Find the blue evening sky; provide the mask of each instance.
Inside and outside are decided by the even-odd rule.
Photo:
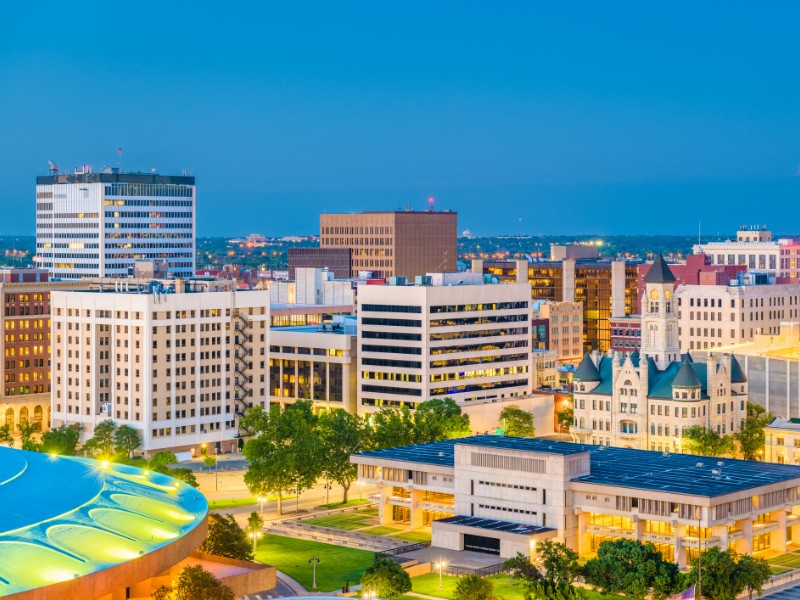
[[[122,168],[175,173],[190,169],[197,177],[199,235],[316,233],[319,212],[420,208],[434,195],[437,207],[459,211],[459,227],[477,234],[558,233],[693,233],[701,220],[705,233],[732,232],[741,223],[766,223],[779,232],[800,232],[800,34],[800,3],[794,2],[374,2],[6,2],[0,24],[0,234],[34,234],[34,176],[47,173],[48,158],[65,168],[118,163],[116,148],[123,147]]]

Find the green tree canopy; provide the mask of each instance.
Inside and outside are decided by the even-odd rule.
[[[702,575],[700,583],[703,598],[708,598],[712,600],[735,600],[744,589],[744,582],[737,574],[737,563],[738,555],[732,551],[721,551],[718,547],[714,546],[703,552],[700,559]],[[698,578],[698,558],[691,560],[691,575],[696,582]]]
[[[510,405],[503,408],[499,416],[499,421],[504,430],[506,436],[510,436],[531,438],[535,437],[534,418],[532,413],[522,409],[515,405]]]
[[[390,559],[375,555],[373,564],[366,569],[361,579],[361,590],[375,592],[377,597],[389,599],[402,595],[411,590],[412,586],[409,574],[404,570],[400,564]]]
[[[578,554],[562,543],[551,541],[553,540],[544,540],[536,544],[536,551],[540,557],[542,566],[544,570],[544,577],[545,581],[555,584],[564,584],[571,585],[581,573],[581,569],[578,563]]]
[[[414,423],[410,410],[404,406],[401,410],[388,407],[383,407],[372,415],[372,446],[376,449],[389,448],[414,444]]]
[[[493,584],[490,579],[481,577],[477,575],[469,575],[459,578],[454,591],[453,600],[494,600]]]
[[[642,599],[652,590],[654,600],[661,600],[682,590],[684,579],[676,564],[665,560],[653,544],[621,538],[615,540],[601,542],[595,558],[589,560],[584,567],[584,576],[587,583],[599,588],[606,593],[621,593],[638,600]]]
[[[718,457],[726,455],[731,455],[735,453],[735,445],[733,437],[728,435],[722,435],[713,430],[698,425],[690,427],[684,432],[685,448],[689,453],[694,454],[712,457]]]
[[[114,445],[114,434],[116,427],[115,422],[111,419],[106,419],[95,426],[92,437],[83,445],[83,450],[87,455],[96,457],[109,458],[113,455]]]
[[[531,582],[543,580],[542,574],[532,562],[528,556],[518,552],[513,558],[507,559],[503,565],[505,571],[510,572],[513,578],[522,580],[526,582]]]
[[[748,402],[746,416],[739,431],[732,435],[738,443],[740,451],[744,459],[749,460],[754,460],[758,457],[758,452],[764,447],[765,441],[764,429],[774,418],[765,408],[753,403]]]
[[[272,494],[277,494],[279,513],[283,512],[282,500],[286,492],[294,490],[299,494],[313,485],[322,472],[322,462],[324,458],[313,412],[311,401],[299,401],[282,410],[278,405],[271,406],[268,413],[258,406],[248,410],[243,420],[247,429],[254,436],[245,443],[244,454],[250,463],[243,479],[252,493],[265,496]]]
[[[115,452],[131,458],[132,452],[141,446],[141,441],[137,430],[126,424],[122,424],[113,433],[113,447]]]
[[[34,441],[32,439],[33,435],[37,432],[37,426],[33,423],[27,420],[17,423],[17,428],[20,434],[22,449],[27,450],[37,450],[38,448]]]
[[[737,565],[737,576],[744,589],[748,594],[750,600],[752,600],[755,592],[761,598],[764,584],[769,580],[772,575],[771,568],[766,560],[749,555],[744,555],[739,558]]]
[[[14,447],[14,440],[11,431],[11,425],[8,423],[4,423],[0,428],[0,445],[4,445],[10,447]]]
[[[81,425],[76,423],[69,425],[63,424],[58,427],[49,430],[42,434],[41,441],[40,451],[45,453],[69,456],[74,455],[79,441]]]
[[[362,417],[352,413],[348,413],[342,409],[336,409],[330,412],[320,415],[318,421],[318,430],[324,459],[322,463],[322,475],[326,480],[335,482],[343,487],[343,502],[348,502],[348,493],[352,483],[357,479],[357,471],[356,466],[350,463],[350,455],[368,448],[370,441],[370,430]]]
[[[247,534],[238,524],[232,515],[224,515],[212,512],[208,516],[208,534],[199,548],[200,552],[241,560],[249,560],[253,558],[251,545],[248,540]]]
[[[234,600],[235,596],[233,591],[222,583],[212,574],[205,570],[199,565],[185,567],[178,575],[172,586],[162,586],[153,593],[154,600]]]
[[[191,469],[183,467],[167,469],[166,474],[173,478],[186,483],[196,488],[200,486],[194,473]]]
[[[169,469],[169,465],[176,464],[177,462],[177,457],[172,451],[162,451],[152,457],[149,462],[149,469],[163,473],[167,473]]]
[[[413,413],[413,442],[418,444],[465,436],[471,433],[469,416],[463,413],[461,407],[451,398],[444,399],[433,399],[420,403]]]

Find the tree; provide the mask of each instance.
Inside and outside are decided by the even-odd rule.
[[[556,584],[543,581],[529,583],[525,596],[526,600],[585,600],[587,596],[586,592],[582,588],[567,584],[561,583]]]
[[[732,551],[721,551],[718,547],[714,546],[703,552],[701,558],[701,565],[702,577],[700,583],[703,598],[708,598],[712,600],[735,600],[745,587],[744,579],[737,576],[737,554]],[[691,560],[691,576],[696,582],[698,573],[698,558]]]
[[[11,431],[11,426],[8,422],[0,427],[0,445],[4,445],[13,448],[14,444],[13,437]]]
[[[21,444],[22,449],[25,450],[36,451],[38,448],[37,444],[32,440],[32,436],[36,433],[37,427],[34,423],[26,420],[17,423],[17,428],[20,432]]]
[[[173,478],[184,482],[196,488],[200,486],[194,473],[191,469],[183,467],[178,468],[168,469],[166,474]]]
[[[176,464],[177,462],[177,457],[172,451],[162,451],[152,457],[149,462],[149,467],[151,470],[167,474],[169,470],[169,465]]]
[[[263,519],[257,512],[253,511],[250,514],[247,521],[249,534],[252,538],[252,542],[254,553],[256,544],[264,523]]]
[[[361,579],[361,589],[377,593],[377,597],[390,599],[402,595],[411,590],[412,585],[409,574],[404,570],[400,564],[390,559],[375,555],[373,564],[366,569]]]
[[[494,600],[493,587],[493,582],[489,579],[480,577],[476,575],[468,575],[459,579],[456,585],[452,600]]]
[[[581,573],[581,569],[578,563],[578,554],[565,545],[561,543],[550,540],[545,540],[537,543],[536,550],[541,560],[542,566],[545,570],[544,577],[545,581],[555,584],[564,584],[571,585]]]
[[[544,579],[541,573],[531,561],[529,557],[523,554],[518,552],[515,557],[506,560],[503,565],[504,570],[510,572],[513,578],[522,580],[528,583]]]
[[[409,445],[414,443],[414,423],[409,409],[405,405],[401,410],[388,407],[384,407],[372,415],[373,430],[372,435],[372,447],[376,449],[390,448]]]
[[[730,455],[735,453],[735,444],[732,436],[722,435],[713,430],[699,425],[690,427],[684,432],[685,448],[690,453],[704,456],[715,457],[719,457],[725,455]]]
[[[531,438],[535,437],[534,418],[531,412],[521,409],[515,405],[510,405],[503,408],[500,413],[499,418],[504,430],[504,435],[508,436],[523,437]]]
[[[199,548],[199,552],[241,560],[249,560],[253,559],[252,546],[248,540],[247,534],[238,524],[232,515],[222,515],[211,511],[208,516],[208,534]]]
[[[252,493],[265,496],[272,494],[277,494],[279,514],[283,512],[282,500],[286,492],[294,490],[298,495],[313,485],[321,473],[322,454],[320,450],[321,445],[310,401],[298,401],[282,411],[278,405],[271,406],[268,413],[259,407],[250,408],[243,419],[245,426],[254,436],[245,443],[244,454],[250,463],[243,479]]]
[[[141,446],[141,441],[138,434],[138,431],[129,425],[123,424],[118,427],[113,433],[113,446],[116,453],[124,455],[130,458],[134,450]]]
[[[235,596],[233,591],[222,583],[212,574],[205,570],[199,565],[185,567],[178,575],[172,586],[162,586],[153,593],[154,600],[234,600]]]
[[[750,555],[742,555],[737,564],[737,576],[739,580],[743,585],[743,589],[747,591],[750,600],[754,599],[752,594],[757,593],[760,598],[763,592],[763,586],[770,578],[772,574],[769,564],[765,559],[754,557]]]
[[[92,437],[84,444],[83,449],[87,455],[104,458],[111,458],[114,448],[114,434],[116,427],[115,422],[111,419],[106,419],[95,426]]]
[[[652,590],[654,600],[662,600],[670,595],[681,591],[684,579],[676,564],[665,560],[653,544],[621,538],[615,540],[602,542],[598,548],[597,557],[589,560],[584,567],[585,581],[607,593],[624,594],[635,599],[642,599]]]
[[[465,436],[471,433],[469,416],[463,413],[461,407],[451,398],[444,399],[434,399],[423,402],[418,405],[413,414],[413,442],[418,444]]]
[[[42,434],[41,441],[40,451],[46,453],[70,456],[75,454],[80,437],[81,425],[76,423],[71,425],[63,424]]]
[[[558,425],[561,431],[568,431],[570,426],[572,426],[574,419],[574,411],[573,406],[569,406],[557,412],[556,416]]]
[[[324,458],[322,465],[322,476],[328,481],[332,481],[342,486],[343,490],[343,502],[347,502],[349,490],[353,481],[357,480],[357,471],[356,466],[350,463],[350,455],[368,448],[370,432],[364,419],[354,413],[348,413],[342,409],[336,409],[330,412],[320,415],[317,425]]]
[[[765,408],[753,403],[748,402],[747,407],[746,416],[739,431],[732,435],[738,443],[741,454],[745,460],[756,460],[759,451],[764,447],[765,441],[764,429],[774,418]]]

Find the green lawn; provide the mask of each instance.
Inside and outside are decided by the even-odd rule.
[[[358,529],[369,526],[366,522],[370,517],[356,513],[339,514],[331,515],[305,520],[304,523],[344,530]]]
[[[255,504],[259,503],[255,497],[249,497],[247,498],[226,499],[220,500],[215,500],[209,501],[209,510],[219,510]]]
[[[348,579],[351,585],[358,583],[364,570],[373,563],[374,557],[372,552],[341,547],[323,543],[274,535],[266,535],[257,547],[256,561],[274,566],[299,582],[310,591],[312,586],[312,567],[307,563],[313,554],[321,560],[317,567],[317,586],[319,591],[332,591],[341,589]]]
[[[424,531],[409,531],[403,533],[391,535],[389,537],[400,540],[415,542],[431,542],[431,533]]]
[[[790,571],[791,569],[790,568],[780,567],[771,566],[770,569],[772,574],[775,575],[779,575]]]
[[[795,568],[800,567],[800,555],[792,553],[786,553],[767,559],[768,563],[782,566]]]
[[[376,507],[372,507],[368,508],[362,509],[356,512],[361,515],[373,517],[377,517],[379,514],[379,509]]]
[[[458,577],[443,575],[442,580],[442,589],[439,588],[439,573],[431,573],[412,578],[412,592],[438,597],[448,600],[452,600],[456,585],[459,579]],[[524,589],[521,584],[508,575],[500,574],[487,577],[493,583],[495,595],[502,600],[524,600]],[[626,600],[622,597],[615,595],[607,595],[585,588],[588,600]]]
[[[381,536],[399,531],[399,528],[386,526],[377,526],[366,529],[362,529],[359,533],[364,533],[374,535]]]

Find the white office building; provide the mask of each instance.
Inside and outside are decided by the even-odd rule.
[[[239,417],[252,405],[267,406],[267,354],[269,319],[269,292],[256,290],[235,291],[231,282],[208,280],[177,280],[135,285],[119,283],[116,290],[53,292],[51,298],[52,381],[51,404],[52,426],[80,423],[82,442],[89,438],[98,422],[111,418],[119,425],[126,424],[139,431],[144,452],[200,450],[204,444],[210,453],[236,450]]]
[[[383,406],[415,408],[419,403],[431,399],[449,397],[461,404],[477,401],[490,401],[525,395],[531,391],[530,283],[487,283],[479,273],[446,273],[417,278],[416,283],[407,283],[405,278],[392,278],[390,285],[364,285],[358,291],[358,330],[359,412],[376,410]]]
[[[52,277],[71,280],[87,277],[126,277],[132,274],[136,261],[167,261],[169,272],[178,277],[192,276],[195,271],[195,243],[196,192],[194,176],[172,176],[153,174],[121,173],[115,168],[96,173],[85,167],[72,174],[56,172],[52,175],[37,177],[36,194],[36,265],[49,271]]]
[[[715,241],[694,245],[694,254],[701,253],[711,257],[713,265],[742,265],[753,271],[765,272],[775,277],[795,279],[800,278],[800,241],[792,239],[773,239],[772,232],[763,227],[753,226],[743,226],[737,233],[736,240]]]

